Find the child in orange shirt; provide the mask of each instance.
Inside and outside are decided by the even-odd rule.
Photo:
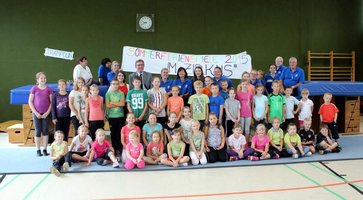
[[[179,87],[177,86],[173,86],[171,90],[172,96],[168,98],[167,103],[167,114],[169,117],[170,113],[175,112],[177,115],[177,120],[178,122],[181,118],[182,114],[182,110],[184,106],[184,103],[182,97],[178,96],[179,91]]]
[[[204,84],[205,82],[205,86],[206,87],[202,88],[201,92],[202,94],[206,94],[208,96],[212,95],[211,86],[212,82],[213,84],[213,79],[209,76],[207,76],[206,75],[205,80]]]

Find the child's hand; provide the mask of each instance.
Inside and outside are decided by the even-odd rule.
[[[55,126],[57,122],[57,119],[53,119],[52,121]]]
[[[137,159],[132,159],[133,163],[136,164],[137,164]]]
[[[280,151],[282,151],[282,147],[280,146],[276,148]]]
[[[292,153],[295,154],[297,153],[296,149],[292,149]]]
[[[206,152],[209,152],[210,150],[207,146],[206,148]]]
[[[267,152],[262,152],[262,156],[265,157],[267,154]]]
[[[304,156],[305,155],[304,151],[301,151],[301,155]]]
[[[44,113],[41,117],[42,119],[46,119],[48,117],[49,113],[50,112],[48,112]]]
[[[238,157],[242,159],[244,157],[243,152],[239,152],[238,155]]]
[[[41,119],[42,117],[42,115],[41,115],[37,112],[34,113],[38,119]]]
[[[178,167],[179,166],[178,162],[174,160],[173,163],[173,167]]]

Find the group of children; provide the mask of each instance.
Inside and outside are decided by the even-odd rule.
[[[303,156],[309,156],[317,150],[321,154],[340,151],[336,121],[338,110],[335,105],[330,102],[332,97],[330,93],[324,94],[324,103],[320,108],[319,113],[323,125],[317,137],[310,128],[313,108],[313,103],[308,97],[309,93],[307,89],[301,91],[302,99],[299,101],[291,95],[293,89],[286,87],[284,97],[280,92],[280,85],[277,80],[272,83],[272,91],[268,96],[264,95],[264,86],[259,84],[255,87],[246,79],[242,79],[237,88],[228,88],[228,81],[222,80],[220,86],[206,77],[204,82],[198,80],[193,83],[195,93],[189,97],[186,106],[183,98],[179,96],[179,86],[172,86],[169,94],[160,85],[160,77],[154,77],[152,83],[154,87],[147,91],[141,89],[141,78],[136,76],[133,81],[133,89],[125,92],[120,90],[120,81],[116,79],[112,80],[109,90],[105,97],[105,110],[97,85],[85,86],[83,78],[78,78],[69,96],[66,90],[66,83],[63,79],[58,81],[58,92],[53,95],[51,89],[45,85],[46,78],[44,73],[40,72],[36,75],[37,85],[32,88],[29,99],[29,105],[32,110],[36,132],[37,156],[47,155],[46,145],[41,153],[39,143],[42,132],[44,144],[48,144],[47,131],[47,124],[52,110],[52,120],[56,125],[55,140],[51,147],[51,157],[53,161],[52,173],[59,175],[59,171],[68,169],[72,161],[82,161],[90,165],[92,161],[96,161],[98,165],[106,165],[112,163],[113,168],[119,167],[120,160],[126,169],[131,169],[135,167],[142,168],[147,164],[162,164],[175,167],[188,165],[189,161],[194,165],[243,159],[258,160],[291,156],[295,158]],[[79,134],[73,139],[68,151],[67,141],[70,120]],[[103,129],[105,118],[109,121],[111,134],[111,145],[105,138],[105,133]],[[294,122],[295,114],[299,114],[300,132]],[[255,130],[255,135],[250,137],[251,123]]]

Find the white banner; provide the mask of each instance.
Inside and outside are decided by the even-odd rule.
[[[193,77],[194,68],[198,66],[202,67],[204,75],[208,75],[213,77],[213,69],[218,66],[222,68],[223,75],[231,79],[241,79],[241,74],[245,71],[251,72],[252,67],[251,60],[251,56],[244,52],[236,54],[218,55],[200,55],[176,53],[147,49],[137,47],[123,46],[122,69],[129,72],[135,72],[135,60],[142,59],[145,63],[145,71],[155,74],[161,74],[161,69],[165,67],[169,69],[169,74],[175,75],[179,67],[184,67],[188,73],[188,77]]]
[[[65,51],[54,49],[49,48],[45,48],[44,56],[45,54],[45,56],[57,58],[69,60],[73,60],[73,58],[74,52]]]

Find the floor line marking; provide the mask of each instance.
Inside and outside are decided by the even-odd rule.
[[[24,200],[30,197],[33,192],[37,190],[42,183],[51,175],[49,174],[48,174],[42,178],[33,188],[29,191],[23,199]]]
[[[9,182],[7,182],[4,186],[0,187],[0,191],[7,187],[8,186],[17,179],[20,175],[16,175],[16,176],[12,178]]]

